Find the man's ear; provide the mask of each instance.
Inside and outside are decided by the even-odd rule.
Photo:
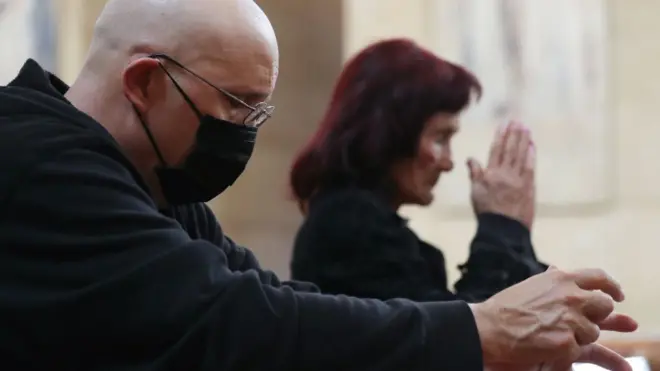
[[[157,82],[162,73],[160,62],[154,58],[144,57],[132,61],[124,70],[122,77],[123,87],[124,93],[127,98],[140,112],[144,112],[148,110],[153,99],[150,95],[154,92],[153,86],[149,86]]]

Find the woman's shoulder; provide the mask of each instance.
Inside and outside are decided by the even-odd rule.
[[[375,233],[383,233],[392,234],[405,228],[405,222],[380,195],[369,190],[354,188],[342,188],[323,191],[314,196],[310,203],[301,229],[314,235],[322,235],[332,239],[340,238],[341,236],[350,235],[354,238],[358,235],[364,236]]]
[[[294,260],[303,261],[303,257],[330,251],[334,255],[339,254],[345,258],[371,252],[375,249],[382,253],[390,247],[402,248],[412,241],[409,231],[404,222],[384,199],[377,194],[368,190],[352,188],[344,188],[319,192],[311,201],[304,220],[298,231],[294,245]]]
[[[389,206],[384,198],[375,192],[370,190],[353,187],[345,187],[319,191],[310,201],[307,218],[328,214],[340,214],[346,217],[350,215],[377,216],[391,217],[396,216],[396,212]]]

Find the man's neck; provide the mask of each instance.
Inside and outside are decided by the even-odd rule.
[[[101,99],[98,94],[99,89],[91,92],[87,87],[91,86],[88,80],[79,78],[70,88],[65,96],[70,103],[79,110],[91,117],[107,130],[109,134],[113,137],[128,158],[138,171],[149,188],[150,194],[159,207],[166,207],[167,205],[161,192],[158,179],[153,170],[158,161],[152,147],[148,144],[148,139],[140,125],[136,123],[138,119],[130,109],[122,110],[115,109],[123,106],[130,107],[129,102],[121,102],[110,96]]]

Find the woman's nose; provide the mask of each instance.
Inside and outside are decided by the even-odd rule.
[[[439,159],[438,163],[441,171],[446,172],[452,171],[454,167],[454,164],[452,152],[450,146],[444,146]]]

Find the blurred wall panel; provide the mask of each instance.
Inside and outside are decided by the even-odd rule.
[[[47,69],[54,70],[57,64],[57,28],[56,23],[58,15],[55,11],[50,0],[1,0],[0,5],[0,44],[2,48],[0,52],[0,84],[6,84],[14,78],[17,72],[28,58],[34,59]]]
[[[343,6],[343,23],[344,43],[343,47],[344,57],[348,58],[368,44],[383,38],[398,37],[410,37],[425,46],[433,39],[430,34],[430,28],[434,23],[426,21],[429,16],[429,11],[432,0],[406,0],[404,7],[402,0],[342,0]]]
[[[437,41],[433,46],[434,50],[464,65],[480,78],[485,94],[464,116],[461,133],[453,144],[455,163],[463,163],[468,156],[476,156],[483,162],[497,126],[513,117],[531,126],[538,150],[537,173],[539,210],[545,215],[570,215],[611,209],[616,199],[616,151],[612,151],[615,136],[609,68],[611,48],[607,0],[541,0],[529,1],[507,0],[437,0],[438,7],[435,18],[445,27],[433,33]],[[466,166],[457,166],[452,177],[445,178],[437,191],[440,208],[444,213],[471,214],[470,206],[466,203],[469,193],[469,178]]]

